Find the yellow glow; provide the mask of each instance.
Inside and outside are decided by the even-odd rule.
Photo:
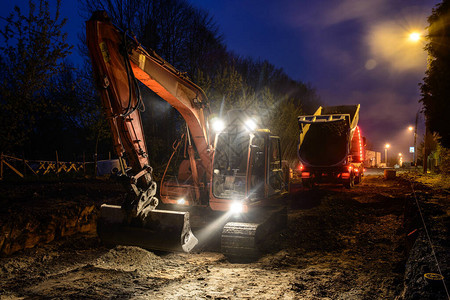
[[[411,41],[416,42],[420,40],[421,38],[421,34],[417,32],[412,32],[411,34],[410,32],[409,38]]]
[[[410,34],[410,30],[405,31],[404,27],[400,26],[395,22],[383,22],[375,24],[370,28],[367,36],[366,37],[370,52],[367,54],[369,58],[377,63],[377,66],[388,66],[392,71],[399,72],[407,71],[420,72],[424,72],[426,68],[426,63],[427,55],[423,48],[424,46],[419,31],[413,32],[416,34]],[[412,38],[420,38],[417,41],[413,42]],[[373,66],[369,63],[369,69]]]
[[[410,131],[412,131],[414,129],[413,126],[409,126],[408,129]]]
[[[390,148],[390,144],[386,144],[385,147],[386,149]]]
[[[400,156],[402,156],[402,153],[397,154]]]

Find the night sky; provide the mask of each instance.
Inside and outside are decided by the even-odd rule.
[[[421,41],[414,43],[408,40],[409,33],[414,30],[426,34],[427,19],[438,0],[365,0],[319,1],[297,0],[230,0],[222,1],[200,0],[189,0],[193,5],[209,12],[213,17],[223,35],[228,49],[239,55],[267,60],[276,66],[284,69],[293,79],[300,80],[315,87],[324,105],[361,104],[360,126],[373,150],[382,151],[386,142],[391,144],[389,155],[406,154],[413,143],[413,135],[406,127],[414,124],[416,112],[421,108],[418,102],[420,95],[418,85],[424,76],[427,56],[423,49],[425,42]],[[84,20],[79,16],[77,1],[62,0],[62,16],[69,19],[65,29],[69,35],[69,43],[78,44],[77,34],[81,31]],[[15,4],[27,8],[27,1],[3,1],[0,5],[0,17],[7,17]],[[76,64],[79,60],[79,56],[75,52],[71,58]],[[421,140],[424,125],[420,125],[418,134]],[[5,26],[5,20],[0,20],[0,27]],[[424,124],[423,115],[418,122]]]

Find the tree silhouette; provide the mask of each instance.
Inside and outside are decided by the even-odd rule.
[[[67,19],[59,20],[60,0],[57,3],[55,15],[51,15],[48,1],[41,0],[36,3],[31,0],[29,4],[29,11],[27,15],[23,14],[17,5],[7,20],[7,24],[0,32],[5,44],[0,49],[1,56],[0,63],[0,148],[5,152],[20,151],[30,140],[31,135],[36,131],[36,124],[48,116],[52,109],[52,104],[58,104],[49,102],[47,97],[48,93],[54,86],[52,79],[64,70],[63,59],[69,54],[72,47],[66,43],[66,35],[62,30]]]
[[[437,5],[428,19],[429,25],[428,29],[429,33],[428,37],[429,41],[426,47],[429,57],[429,63],[423,83],[420,85],[422,98],[419,101],[423,103],[426,120],[429,129],[439,135],[439,140],[444,147],[450,148],[450,133],[448,123],[448,116],[450,113],[450,49],[450,1],[443,0],[443,2]]]

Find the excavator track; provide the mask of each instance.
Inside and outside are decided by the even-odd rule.
[[[222,252],[228,259],[233,260],[243,259],[244,260],[250,260],[259,256],[260,252],[258,248],[256,235],[259,224],[254,223],[230,222],[224,226],[222,233],[221,240],[221,248]]]
[[[253,216],[246,216],[247,221],[233,221],[226,223],[222,231],[221,240],[221,251],[226,256],[229,261],[249,261],[257,259],[266,251],[275,246],[273,236],[286,227],[287,219],[287,209],[284,207],[273,209],[265,209],[253,214]]]

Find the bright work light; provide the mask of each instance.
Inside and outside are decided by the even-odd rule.
[[[234,214],[238,214],[243,212],[243,206],[242,202],[236,201],[232,203],[230,207],[230,211]]]
[[[244,123],[247,130],[251,131],[255,130],[257,126],[255,121],[252,119],[247,119]]]
[[[212,127],[215,132],[220,132],[224,130],[225,129],[225,125],[224,121],[219,118],[213,118],[211,121],[211,123]]]

